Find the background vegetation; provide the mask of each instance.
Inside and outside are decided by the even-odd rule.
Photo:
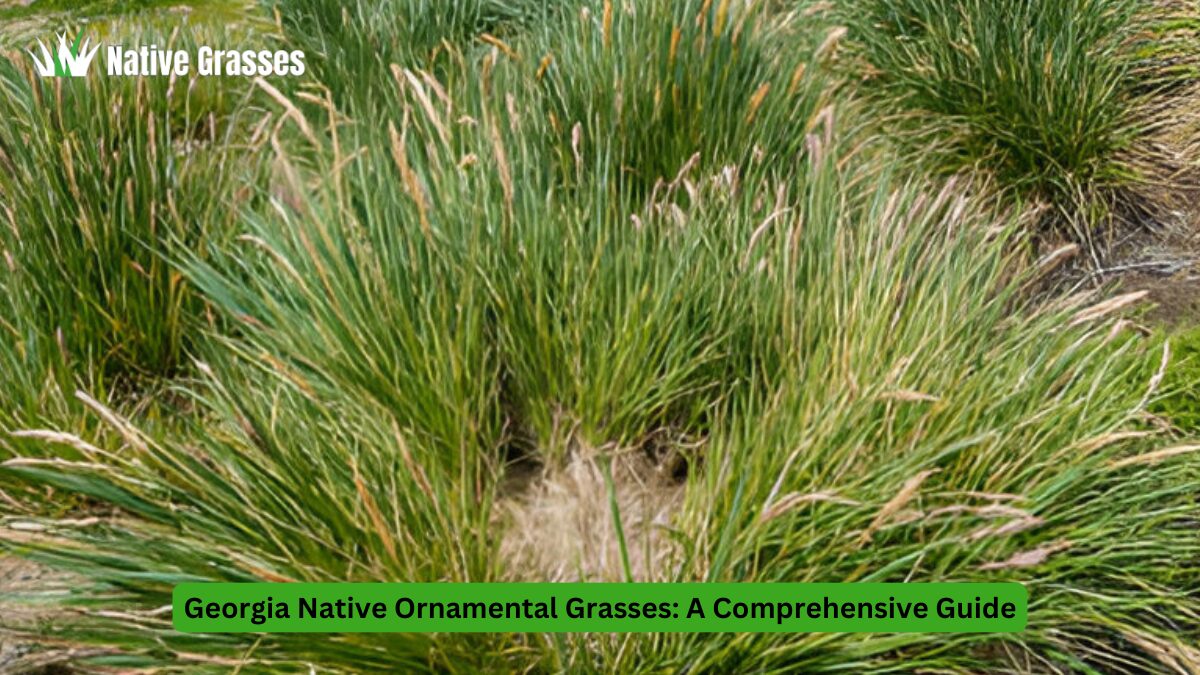
[[[1196,6],[1133,0],[1012,1],[880,0],[823,4],[720,0],[425,3],[283,0],[242,10],[245,23],[163,21],[162,8],[108,6],[64,17],[134,44],[266,44],[305,50],[310,73],[300,80],[38,80],[20,51],[0,60],[0,245],[6,257],[0,280],[0,550],[66,576],[70,591],[48,596],[57,609],[39,624],[10,628],[41,647],[20,664],[68,661],[82,667],[254,671],[604,672],[1015,671],[1179,672],[1200,667],[1200,519],[1195,330],[1158,333],[1140,325],[1139,293],[1107,287],[1061,294],[1062,261],[1080,246],[1103,262],[1112,238],[1187,207],[1195,162]],[[713,581],[1022,581],[1033,597],[1028,631],[1009,635],[490,635],[201,636],[175,634],[161,608],[179,581],[465,581],[562,579]]]

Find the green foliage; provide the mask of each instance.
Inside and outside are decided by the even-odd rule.
[[[205,319],[204,304],[191,293],[181,274],[163,259],[172,242],[200,252],[232,231],[236,180],[242,178],[246,155],[231,148],[229,136],[238,125],[230,113],[244,93],[226,83],[109,78],[96,74],[86,80],[41,80],[8,60],[0,61],[0,109],[7,123],[0,130],[0,220],[0,247],[5,253],[6,271],[0,282],[6,301],[0,316],[5,334],[0,353],[6,367],[0,375],[0,428],[40,426],[46,423],[65,424],[80,410],[71,393],[80,385],[99,398],[130,399],[135,392],[152,389],[154,379],[178,373],[195,334],[190,328]]]
[[[138,11],[169,4],[168,0],[93,0],[81,2],[69,0],[37,0],[27,3],[18,3],[14,6],[0,7],[0,17],[8,19],[37,15],[41,13],[72,11],[75,17]]]
[[[1195,462],[1185,457],[1155,463],[1132,459],[1154,445],[1095,442],[1136,424],[1141,393],[1123,384],[1149,358],[1139,340],[1109,340],[1106,321],[1066,328],[1079,303],[1047,309],[1022,304],[1007,254],[1015,234],[990,208],[948,186],[934,194],[896,181],[887,165],[842,163],[836,146],[812,155],[784,198],[777,228],[758,232],[754,192],[688,200],[681,223],[653,218],[586,250],[582,226],[596,217],[542,169],[505,177],[495,139],[515,158],[523,127],[513,128],[484,97],[459,101],[479,115],[442,146],[435,118],[394,119],[396,146],[370,148],[329,178],[307,193],[285,192],[230,255],[186,262],[189,274],[225,313],[244,316],[244,333],[213,350],[212,373],[191,395],[204,410],[203,426],[185,438],[155,437],[116,423],[133,453],[66,466],[34,459],[8,461],[4,474],[86,496],[127,514],[116,527],[51,529],[71,543],[22,544],[27,554],[90,579],[83,598],[121,591],[108,605],[133,610],[165,604],[171,584],[186,580],[489,580],[510,575],[497,551],[498,423],[520,425],[538,407],[558,400],[567,425],[582,424],[593,442],[631,440],[629,430],[667,424],[674,403],[692,398],[715,410],[675,528],[682,549],[661,572],[678,580],[1021,580],[1035,587],[1030,629],[1019,638],[839,635],[819,641],[782,635],[750,635],[740,647],[719,636],[623,636],[613,648],[595,651],[581,638],[550,645],[509,636],[352,635],[326,647],[285,635],[258,637],[248,669],[268,671],[311,660],[333,669],[506,670],[534,665],[579,671],[754,670],[798,664],[809,670],[889,671],[899,661],[945,670],[999,670],[1031,656],[1066,667],[1098,666],[1115,657],[1151,670],[1156,662],[1133,645],[1196,639],[1187,590],[1195,587]],[[252,646],[236,636],[205,640],[169,633],[161,619],[148,617],[116,625],[103,618],[75,624],[65,635],[124,644],[152,664],[196,653],[234,659]],[[528,377],[513,389],[499,389],[501,372],[529,375],[512,357],[513,342],[530,340],[526,354],[565,359],[554,382]],[[756,385],[738,394],[736,380],[717,377],[739,349],[764,365]],[[560,305],[553,284],[588,258],[594,283],[571,292],[574,306]],[[562,228],[573,229],[562,268],[530,249]],[[528,330],[510,316],[514,303],[537,304],[557,333]],[[377,182],[407,178],[423,186],[421,192],[370,190]],[[1005,562],[1031,550],[1045,553],[1032,568]],[[462,172],[450,160],[464,150],[478,159]],[[784,497],[824,495],[783,508]]]
[[[655,3],[586,2],[578,13],[568,13],[533,30],[517,47],[547,91],[548,117],[559,140],[557,157],[566,182],[578,181],[584,171],[645,196],[656,182],[669,182],[695,156],[703,170],[713,172],[728,164],[744,170],[754,162],[770,162],[777,168],[794,161],[821,112],[820,88],[812,82],[817,65],[811,43],[820,24],[792,13],[782,14],[761,4],[677,0]]]
[[[546,13],[543,3],[530,0],[471,0],[449,3],[432,0],[385,0],[381,2],[326,0],[276,0],[271,6],[280,14],[285,35],[296,45],[306,51],[307,61],[317,79],[332,90],[336,100],[343,108],[352,105],[368,106],[395,86],[390,69],[393,64],[407,68],[430,68],[444,64],[457,53],[474,45],[484,45],[479,40],[482,35],[504,36],[509,28],[530,22]]]
[[[663,431],[691,436],[705,434],[713,411],[766,377],[778,360],[760,322],[780,311],[781,298],[756,280],[746,243],[755,229],[783,215],[787,176],[803,176],[804,145],[817,149],[834,124],[821,108],[829,89],[825,78],[805,76],[805,67],[818,68],[810,48],[775,59],[768,54],[783,42],[784,30],[768,36],[766,18],[750,12],[700,11],[700,3],[682,2],[624,9],[599,3],[531,33],[515,45],[520,54],[542,54],[514,65],[502,56],[495,68],[496,85],[518,95],[491,115],[509,123],[521,155],[551,170],[551,176],[519,177],[516,183],[535,195],[549,190],[552,198],[518,213],[510,230],[492,241],[481,265],[495,294],[496,329],[508,399],[538,453],[560,458],[577,442],[585,446],[640,444]]]
[[[346,390],[318,397],[280,376],[266,364],[223,355],[213,365],[230,379],[205,378],[202,388],[189,392],[206,410],[201,426],[163,440],[120,424],[117,428],[135,453],[104,458],[85,450],[77,472],[62,473],[49,461],[30,459],[8,462],[6,471],[122,511],[121,522],[83,532],[68,545],[26,552],[45,563],[77,571],[89,584],[78,596],[106,596],[105,605],[130,609],[169,603],[173,585],[185,581],[354,581],[393,579],[436,581],[489,581],[495,566],[486,516],[491,494],[460,489],[465,479],[444,449],[399,431],[393,411]],[[487,666],[493,646],[508,641],[481,636],[445,640],[415,635],[348,636],[336,645],[299,635],[268,637],[248,666],[260,673],[307,661],[366,670],[422,670],[434,663]],[[101,618],[65,626],[62,636],[123,643],[148,663],[188,661],[184,652],[238,659],[248,647],[238,636],[203,638],[170,632],[168,618],[145,616],[118,626]],[[483,458],[474,446],[472,459]]]
[[[1200,434],[1200,329],[1194,328],[1177,333],[1168,337],[1171,353],[1170,361],[1161,385],[1162,396],[1152,404],[1151,411],[1165,418],[1189,436]]]
[[[122,32],[124,26],[130,25],[129,19],[133,17],[138,27],[155,24],[169,31],[177,22],[181,6],[176,0],[34,0],[0,3],[0,20],[8,25],[0,26],[0,40],[11,37],[19,44],[27,39],[44,38],[44,35],[62,31],[65,24],[85,23],[89,29],[97,29],[105,35]],[[252,0],[195,0],[186,4],[189,23],[193,26],[207,23],[233,30],[236,24],[250,18],[257,3]]]
[[[462,198],[415,202],[401,187],[405,181],[386,140],[369,135],[340,139],[350,147],[372,148],[357,162],[332,153],[311,173],[281,155],[280,200],[270,209],[247,214],[238,246],[210,256],[188,255],[182,263],[199,289],[238,326],[250,360],[263,355],[283,373],[293,374],[307,391],[353,394],[387,407],[406,433],[414,433],[470,466],[480,463],[479,452],[494,450],[500,436],[496,400],[498,366],[493,348],[485,341],[485,299],[480,279],[464,273],[466,250],[492,222],[480,208],[498,209],[498,204],[471,198],[469,181],[461,186]],[[308,180],[319,174],[334,175],[313,193]],[[429,180],[452,178],[437,175],[430,167]],[[432,224],[422,227],[421,208]]]
[[[119,586],[118,605],[132,609],[168,600],[172,584],[184,579],[252,579],[485,581],[497,578],[496,536],[489,521],[500,468],[501,418],[497,353],[487,339],[487,293],[470,251],[504,218],[504,194],[492,170],[461,172],[439,152],[411,168],[426,146],[404,138],[434,139],[434,126],[409,127],[397,114],[394,138],[375,139],[370,128],[307,151],[321,162],[310,167],[282,154],[272,204],[246,214],[245,233],[209,255],[182,255],[181,268],[238,331],[209,345],[203,379],[181,392],[202,411],[189,432],[158,436],[119,426],[137,456],[104,460],[105,469],[66,476],[47,460],[14,460],[5,466],[15,475],[121,509],[131,517],[125,526],[56,550],[30,551],[40,561],[77,570],[93,583],[88,594]],[[249,667],[265,672],[308,661],[345,669],[387,670],[512,669],[522,665],[526,650],[514,637],[465,636],[448,640],[417,635],[363,636],[330,647],[299,637],[268,638]],[[248,647],[238,638],[202,641],[168,632],[150,617],[134,630],[101,622],[68,628],[62,636],[94,641],[106,632],[150,663],[171,662],[194,650],[233,659]],[[437,190],[435,200],[398,188],[408,177]],[[490,128],[477,152],[489,161]],[[337,147],[368,148],[354,157],[340,155]]]
[[[947,172],[979,168],[994,174],[1002,186],[1030,198],[1051,200],[1067,218],[1109,192],[1160,180],[1171,183],[1161,167],[1174,161],[1167,153],[1150,147],[1150,136],[1168,122],[1151,113],[1179,114],[1191,96],[1179,83],[1195,77],[1196,33],[1177,22],[1188,10],[1169,11],[1170,3],[1150,3],[1139,0],[1077,0],[1034,2],[1023,0],[872,0],[841,3],[840,12],[857,44],[873,100],[897,117],[892,127],[913,151],[926,157],[929,165]],[[1192,156],[1186,137],[1169,144]]]

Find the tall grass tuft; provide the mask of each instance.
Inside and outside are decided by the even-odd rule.
[[[488,294],[472,253],[489,229],[505,228],[512,185],[502,187],[492,148],[492,126],[459,125],[464,142],[478,138],[479,167],[460,170],[456,147],[439,146],[443,119],[433,110],[413,120],[398,112],[382,125],[333,125],[328,139],[302,138],[305,162],[293,155],[287,136],[274,137],[276,178],[262,207],[245,211],[241,234],[207,255],[180,254],[178,265],[234,330],[213,337],[198,382],[179,391],[198,408],[195,428],[173,434],[148,434],[123,421],[113,422],[132,454],[88,454],[73,466],[84,473],[68,478],[52,460],[14,459],[4,466],[21,476],[120,509],[123,516],[56,552],[25,542],[6,541],[45,563],[73,569],[94,583],[83,595],[118,593],[114,603],[132,612],[137,629],[89,616],[60,636],[125,646],[144,664],[206,658],[232,662],[250,647],[240,639],[199,640],[171,633],[161,619],[137,611],[165,601],[172,585],[184,579],[488,581],[500,574],[490,510],[501,471],[502,417],[497,351],[488,340]],[[529,651],[512,637],[467,637],[449,640],[415,635],[350,637],[335,647],[286,637],[261,643],[247,665],[265,670],[314,664],[345,669],[425,671],[520,668]],[[416,101],[437,83],[413,72],[398,100]],[[153,550],[135,550],[151,539]]]
[[[175,238],[192,249],[203,250],[231,227],[234,168],[228,134],[234,128],[224,109],[237,94],[228,90],[207,101],[191,92],[196,82],[95,77],[85,82],[42,81],[6,60],[0,70],[3,112],[7,121],[0,138],[6,170],[0,177],[5,220],[2,240],[9,266],[8,283],[22,290],[13,299],[12,312],[34,325],[45,345],[55,345],[62,358],[93,364],[102,387],[106,379],[169,374],[178,369],[186,342],[184,322],[200,308],[188,295],[183,279],[163,260],[163,242]]]
[[[366,2],[362,0],[346,3],[327,0],[277,0],[270,4],[279,18],[284,34],[296,45],[304,49],[314,76],[332,90],[335,99],[344,109],[352,104],[369,107],[376,99],[390,95],[390,67],[393,63],[406,68],[425,69],[449,67],[456,54],[473,47],[485,47],[488,39],[497,44],[511,32],[546,15],[550,10],[540,3],[529,0],[470,0],[448,4],[432,0],[386,0],[382,2]]]
[[[1194,16],[1180,3],[1133,0],[1071,0],[1064,2],[957,0],[871,0],[839,3],[839,14],[851,29],[867,91],[890,120],[889,129],[928,166],[950,173],[975,168],[995,175],[1002,186],[1031,201],[1045,200],[1056,206],[1056,222],[1077,226],[1076,237],[1092,243],[1092,227],[1113,214],[1162,216],[1163,208],[1176,205],[1174,191],[1194,183],[1196,91],[1198,41]]]
[[[864,189],[827,167],[810,175],[793,203],[802,222],[793,265],[781,265],[790,247],[786,237],[762,253],[770,287],[792,298],[773,333],[788,336],[782,372],[775,387],[720,416],[687,483],[687,501],[673,530],[686,541],[664,573],[676,581],[795,582],[1018,581],[1028,586],[1032,600],[1028,629],[1019,635],[713,635],[623,636],[572,640],[556,652],[561,668],[588,652],[587,670],[631,672],[892,671],[897,667],[956,672],[1021,670],[1033,662],[1048,670],[1124,669],[1160,673],[1194,658],[1190,649],[1199,635],[1196,554],[1198,447],[1164,432],[1147,431],[1142,421],[1160,378],[1137,376],[1161,360],[1160,344],[1120,332],[1101,310],[1080,299],[1033,305],[1019,291],[1034,269],[1013,278],[1015,223],[950,187],[934,192],[884,179]]]
[[[498,51],[497,79],[514,70],[523,74],[501,113],[551,171],[549,209],[519,218],[509,235],[493,244],[493,257],[484,264],[495,292],[497,338],[518,429],[532,439],[535,453],[557,462],[571,452],[662,447],[706,434],[714,412],[751,387],[758,386],[773,363],[772,346],[754,323],[777,309],[772,293],[760,293],[752,259],[775,219],[785,214],[788,178],[803,179],[803,158],[831,137],[835,125],[829,77],[822,73],[823,51],[804,38],[797,16],[736,3],[681,2],[635,5],[595,2],[528,32],[513,44],[516,56]]]
[[[0,166],[0,246],[4,259],[0,290],[6,298],[0,306],[0,456],[46,452],[67,457],[78,456],[71,442],[46,445],[9,432],[52,428],[89,437],[94,445],[107,446],[108,437],[72,395],[81,386],[100,400],[137,416],[157,417],[157,410],[173,410],[172,397],[163,395],[163,382],[186,371],[186,352],[196,346],[197,328],[213,318],[166,256],[179,245],[201,254],[231,231],[238,204],[254,194],[238,186],[256,174],[248,148],[237,144],[248,131],[239,111],[244,109],[246,90],[231,83],[193,79],[116,79],[95,73],[86,80],[40,80],[28,68],[27,61],[0,60]],[[43,492],[41,502],[44,508],[63,509],[71,505]],[[28,493],[28,486],[5,483],[0,490]],[[190,34],[170,38],[177,45],[186,44]]]
[[[39,80],[24,61],[0,60],[0,112],[6,120],[0,132],[0,244],[5,260],[0,286],[5,297],[0,306],[0,364],[0,454],[29,453],[34,446],[9,431],[54,427],[82,434],[95,428],[71,394],[79,386],[122,410],[140,414],[169,403],[169,396],[162,396],[162,381],[186,370],[185,353],[196,345],[196,328],[213,318],[166,257],[179,245],[203,255],[206,248],[231,232],[236,211],[254,192],[240,188],[243,172],[254,181],[251,149],[238,143],[248,136],[247,121],[234,112],[245,107],[246,88],[225,81],[173,78],[109,78],[96,73],[86,80]],[[71,444],[60,444],[55,454],[73,455]],[[169,39],[179,47],[192,36],[183,34]]]
[[[180,635],[170,629],[170,617],[150,610],[169,603],[173,585],[187,581],[488,581],[494,576],[493,537],[487,519],[492,483],[474,486],[444,449],[402,429],[393,411],[350,390],[318,396],[282,377],[269,362],[222,355],[188,393],[204,410],[198,427],[163,439],[146,433],[95,404],[126,444],[117,455],[83,449],[81,460],[69,464],[32,458],[8,460],[4,471],[87,498],[112,513],[50,545],[4,537],[1,548],[18,551],[45,565],[71,571],[78,584],[68,604],[80,603],[78,616],[68,616],[42,635],[123,650],[120,660],[97,659],[92,665],[212,667],[239,663],[256,672],[309,667],[367,670],[434,671],[452,667],[490,668],[512,639],[472,636],[447,640],[418,634],[345,636],[331,642],[283,635],[248,642],[238,637]]]
[[[784,12],[769,4],[731,1],[674,0],[660,3],[589,2],[529,32],[517,48],[546,92],[548,118],[559,141],[557,153],[565,182],[578,182],[582,171],[645,197],[657,182],[670,182],[692,161],[709,174],[729,164],[743,170],[755,162],[771,162],[778,166],[792,162],[815,124],[812,116],[828,101],[817,98],[820,63],[829,54],[837,35],[818,49],[821,22],[810,13]]]

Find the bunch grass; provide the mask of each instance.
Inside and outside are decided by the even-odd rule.
[[[1132,0],[1071,0],[1067,2],[991,2],[972,0],[875,0],[840,4],[836,15],[849,27],[866,90],[883,112],[888,131],[931,170],[952,174],[966,169],[994,175],[1000,187],[1027,201],[1051,204],[1049,223],[1101,252],[1113,218],[1129,224],[1159,219],[1178,205],[1177,196],[1195,184],[1197,89],[1197,26],[1193,9],[1185,3]]]

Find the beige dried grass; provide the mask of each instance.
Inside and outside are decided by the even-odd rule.
[[[500,549],[507,578],[516,581],[625,581],[625,575],[617,528],[612,515],[609,487],[600,458],[578,453],[562,468],[545,470],[520,494],[500,500],[498,511],[506,525]],[[631,572],[635,581],[669,581],[679,552],[677,544],[666,533],[681,505],[684,489],[661,474],[649,459],[639,453],[618,455],[612,459],[612,485],[627,546]]]

